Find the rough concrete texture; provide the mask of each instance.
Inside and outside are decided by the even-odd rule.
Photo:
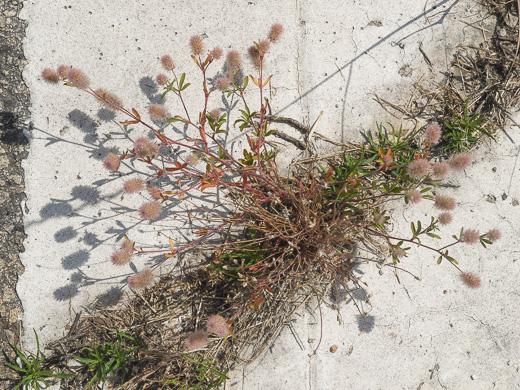
[[[267,71],[275,75],[269,90],[273,112],[311,124],[323,110],[324,114],[317,131],[337,141],[361,141],[361,132],[375,128],[375,122],[393,120],[373,99],[374,93],[396,102],[409,97],[411,84],[422,76],[433,79],[441,78],[458,43],[482,40],[481,32],[458,21],[479,22],[484,15],[475,2],[450,0],[419,2],[405,0],[336,2],[300,1],[249,1],[233,7],[217,2],[187,1],[81,1],[26,1],[21,16],[29,21],[24,49],[29,62],[23,77],[31,90],[33,126],[30,132],[30,156],[25,162],[27,197],[25,269],[17,288],[24,305],[25,345],[34,345],[30,330],[36,328],[43,343],[63,334],[67,323],[99,294],[124,290],[126,277],[147,264],[156,264],[157,258],[140,258],[122,271],[112,266],[109,257],[124,233],[144,248],[169,244],[159,231],[183,242],[181,226],[170,218],[149,225],[135,218],[142,196],[120,196],[124,177],[110,176],[101,167],[101,160],[112,150],[121,152],[134,139],[146,133],[145,129],[119,126],[120,116],[112,117],[78,89],[45,85],[39,76],[44,67],[66,64],[81,68],[97,86],[116,92],[129,108],[134,107],[144,114],[148,104],[158,102],[160,93],[152,80],[161,70],[159,57],[169,53],[193,84],[186,94],[188,107],[196,111],[202,96],[195,86],[200,79],[188,54],[187,42],[192,34],[203,34],[208,47],[234,48],[245,54],[252,41],[264,37],[273,21],[285,25],[283,40],[272,48]],[[464,289],[448,265],[436,266],[432,256],[420,252],[406,260],[406,265],[423,279],[420,283],[400,273],[400,285],[389,269],[363,268],[372,299],[369,326],[362,335],[355,307],[348,303],[339,314],[323,309],[323,340],[315,356],[308,358],[320,336],[319,314],[303,314],[295,319],[293,330],[300,342],[287,329],[265,357],[227,383],[230,389],[440,389],[511,389],[519,384],[518,334],[514,326],[519,313],[514,301],[519,291],[513,282],[515,269],[512,224],[519,209],[512,206],[512,199],[520,197],[515,179],[517,149],[503,136],[491,154],[485,149],[472,167],[457,179],[461,187],[447,190],[459,197],[456,226],[470,224],[484,230],[497,224],[507,238],[489,251],[460,249],[462,263],[483,276],[483,288],[475,292]],[[393,212],[397,219],[396,230],[406,234],[410,218],[419,218],[430,209],[397,207]],[[232,102],[215,98],[211,105],[227,111]],[[174,114],[181,108],[171,97],[165,102]],[[241,137],[227,139],[234,150],[240,150]],[[297,155],[290,146],[284,154],[286,163]],[[184,129],[170,126],[165,130],[182,137]],[[126,166],[121,173],[139,172],[140,167]],[[494,204],[485,201],[489,192],[497,198]],[[430,70],[419,44],[434,66]],[[331,150],[326,143],[316,145],[321,151]],[[210,77],[223,71],[219,62]],[[339,346],[337,353],[328,352],[333,343]],[[246,73],[254,71],[246,64]]]

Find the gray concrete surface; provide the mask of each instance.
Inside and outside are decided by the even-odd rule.
[[[153,77],[161,71],[159,57],[170,53],[192,82],[198,80],[186,46],[191,34],[204,34],[206,45],[237,49],[244,54],[251,41],[264,37],[273,21],[281,23],[287,28],[282,41],[272,48],[267,70],[274,74],[270,94],[273,111],[310,124],[324,111],[318,131],[337,141],[361,141],[361,132],[375,128],[375,121],[396,121],[373,100],[374,93],[396,102],[409,97],[412,83],[422,77],[441,79],[458,44],[482,40],[481,32],[459,21],[478,22],[485,16],[475,2],[450,0],[419,2],[401,0],[352,2],[284,1],[251,1],[233,5],[226,2],[176,1],[26,1],[21,16],[29,22],[24,47],[29,63],[23,75],[31,91],[33,128],[29,131],[30,154],[25,163],[28,211],[24,219],[28,237],[22,258],[25,269],[17,288],[24,307],[25,345],[32,346],[31,329],[36,328],[43,342],[62,335],[68,322],[100,293],[124,291],[127,276],[158,259],[142,257],[122,270],[111,265],[109,256],[125,233],[142,246],[169,245],[159,230],[182,242],[183,226],[169,218],[150,225],[135,219],[135,208],[143,200],[137,195],[120,200],[123,177],[109,176],[100,165],[109,150],[120,150],[146,131],[132,126],[127,134],[118,123],[123,117],[108,118],[93,100],[76,89],[46,85],[40,78],[41,69],[64,63],[82,69],[95,85],[117,93],[126,104],[145,114],[147,105],[157,100],[158,93],[153,87]],[[517,179],[518,137],[514,128],[510,138],[501,137],[490,153],[482,148],[475,158],[477,162],[456,180],[461,186],[453,190],[459,201],[455,226],[477,223],[484,230],[498,225],[506,239],[488,251],[461,248],[462,263],[483,276],[483,288],[469,292],[446,265],[436,266],[433,256],[419,252],[405,263],[423,278],[421,283],[400,274],[400,285],[390,271],[367,266],[363,271],[373,297],[369,315],[374,319],[371,327],[361,334],[356,309],[348,304],[339,313],[323,310],[323,341],[315,356],[308,358],[320,335],[318,314],[303,312],[294,319],[293,330],[302,342],[300,347],[289,328],[255,365],[236,372],[226,386],[231,389],[511,389],[520,386],[519,336],[515,326],[519,317],[514,238],[519,209],[510,203],[520,197]],[[406,232],[411,218],[423,216],[428,210],[400,205],[395,207],[396,231]],[[187,96],[188,108],[195,110],[201,97],[194,87]],[[287,146],[285,164],[298,156],[294,149]],[[237,136],[227,140],[238,150],[243,139]],[[419,49],[420,44],[434,66],[430,69]],[[484,201],[488,192],[497,196],[494,204]],[[179,106],[169,98],[166,104],[174,112]],[[317,143],[318,150],[330,151],[330,145]],[[332,343],[340,346],[335,354],[328,352]],[[224,109],[224,102],[217,99],[211,104]],[[213,75],[222,70],[218,64]],[[254,71],[247,63],[246,72]]]

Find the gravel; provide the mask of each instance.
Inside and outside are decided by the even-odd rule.
[[[23,0],[0,0],[0,351],[0,389],[14,389],[14,381],[18,376],[15,372],[4,365],[6,357],[12,361],[15,353],[10,346],[20,336],[21,326],[22,307],[16,292],[17,277],[24,271],[18,254],[23,251],[23,241],[25,237],[23,221],[23,211],[25,204],[24,172],[21,166],[22,159],[26,158],[28,153],[28,142],[21,129],[28,127],[30,99],[29,91],[22,78],[22,72],[27,62],[24,57],[22,41],[25,35],[26,22],[17,17],[23,5]]]

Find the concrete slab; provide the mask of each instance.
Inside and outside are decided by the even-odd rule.
[[[37,329],[43,343],[62,335],[75,313],[101,293],[124,291],[126,278],[146,264],[154,264],[158,258],[141,258],[123,271],[111,265],[109,257],[125,233],[143,247],[169,245],[159,231],[183,241],[184,226],[168,218],[149,225],[134,218],[142,197],[128,196],[121,202],[121,185],[126,177],[108,176],[100,164],[109,151],[120,150],[146,131],[138,127],[125,131],[118,123],[123,117],[111,117],[77,89],[45,85],[39,76],[44,67],[66,64],[81,68],[97,86],[116,92],[126,104],[144,113],[148,104],[157,102],[159,94],[152,79],[161,71],[159,57],[170,53],[189,80],[198,80],[188,54],[187,40],[194,34],[204,34],[206,45],[238,49],[244,54],[251,41],[264,37],[273,22],[283,23],[286,31],[281,42],[272,49],[267,69],[275,75],[269,92],[273,112],[311,124],[324,111],[318,131],[337,141],[361,141],[360,133],[375,127],[375,121],[396,121],[373,100],[374,92],[394,102],[409,96],[411,84],[422,76],[437,80],[446,69],[457,44],[482,40],[481,32],[458,20],[474,23],[484,17],[476,2],[448,0],[413,2],[403,0],[351,2],[285,1],[250,1],[234,8],[224,2],[178,1],[90,1],[86,2],[28,0],[21,16],[29,22],[24,49],[29,62],[23,77],[31,90],[33,127],[30,131],[30,156],[25,162],[27,197],[25,269],[17,287],[24,306],[25,346],[33,344],[31,328]],[[421,283],[400,275],[401,285],[388,270],[381,276],[375,267],[363,268],[372,296],[374,325],[361,336],[357,314],[351,304],[341,310],[342,325],[337,322],[337,313],[323,310],[324,338],[316,355],[309,358],[320,332],[316,315],[302,314],[294,324],[305,347],[302,351],[288,331],[265,357],[226,384],[231,389],[326,389],[491,388],[511,389],[518,385],[519,338],[514,326],[519,313],[514,303],[519,290],[513,279],[519,263],[513,261],[516,249],[507,243],[518,232],[513,224],[518,212],[510,200],[519,198],[516,176],[518,148],[503,137],[491,156],[484,150],[479,162],[460,177],[458,223],[480,222],[483,230],[498,224],[507,239],[488,252],[479,251],[463,253],[465,261],[483,276],[484,287],[476,293],[465,290],[450,270],[440,270],[429,256],[420,252],[406,263],[424,279]],[[426,211],[396,205],[397,232]],[[194,87],[187,96],[188,108],[195,110],[201,97]],[[482,199],[486,193],[496,192],[497,203],[489,204]],[[238,150],[243,139],[235,135],[227,141]],[[214,106],[225,110],[229,102],[215,99]],[[288,146],[286,164],[297,154]],[[179,108],[171,98],[166,103],[173,112]],[[419,44],[433,64],[430,70]],[[327,352],[333,343],[339,346],[337,353]],[[330,145],[317,143],[321,151],[330,150]],[[121,172],[130,173],[137,168],[127,165]],[[168,127],[167,131],[182,133],[182,129]],[[219,65],[214,68],[215,75],[222,71]],[[508,195],[502,202],[502,191]]]

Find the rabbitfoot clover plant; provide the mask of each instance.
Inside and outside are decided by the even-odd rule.
[[[276,118],[268,114],[270,102],[265,91],[273,76],[266,73],[266,60],[273,44],[279,42],[283,29],[281,25],[275,23],[266,38],[253,43],[247,52],[254,74],[247,74],[240,53],[234,49],[225,53],[218,47],[207,50],[205,39],[195,34],[189,42],[193,63],[201,75],[200,87],[204,98],[201,107],[195,111],[188,108],[186,97],[194,87],[185,73],[179,70],[170,54],[160,58],[164,72],[156,76],[156,84],[162,88],[162,98],[172,96],[180,102],[181,112],[173,112],[166,103],[148,105],[148,114],[152,121],[184,126],[188,137],[178,140],[169,126],[160,128],[144,119],[136,108],[126,108],[117,96],[103,89],[93,89],[89,79],[81,70],[61,64],[56,70],[46,69],[41,74],[46,82],[75,87],[94,97],[102,105],[127,117],[119,123],[126,128],[136,126],[150,133],[136,138],[132,147],[119,154],[109,153],[102,164],[109,172],[123,171],[129,161],[143,166],[142,173],[133,175],[124,182],[122,191],[129,196],[139,193],[148,198],[136,211],[140,219],[153,221],[161,219],[168,205],[180,202],[193,207],[187,212],[204,210],[206,216],[199,218],[191,240],[180,244],[168,237],[169,247],[150,251],[139,248],[127,237],[111,258],[113,265],[124,266],[135,256],[148,253],[164,253],[164,260],[153,268],[145,268],[128,279],[131,289],[141,289],[151,285],[157,268],[166,261],[170,261],[190,247],[207,241],[210,236],[230,232],[232,238],[219,245],[215,244],[210,268],[221,277],[247,291],[246,298],[230,304],[224,317],[215,313],[207,319],[207,329],[191,332],[185,341],[185,350],[192,351],[205,348],[211,340],[233,336],[230,326],[245,310],[257,310],[289,279],[295,287],[319,274],[336,281],[350,294],[354,291],[346,283],[353,282],[356,289],[362,289],[359,279],[352,271],[353,260],[380,261],[354,253],[357,243],[376,239],[387,245],[392,262],[386,265],[397,268],[412,244],[429,249],[435,254],[439,264],[446,259],[458,272],[463,283],[475,289],[481,285],[478,275],[464,270],[449,252],[453,246],[480,243],[485,247],[500,239],[500,233],[496,228],[482,234],[472,228],[463,228],[451,243],[438,248],[429,241],[440,239],[439,230],[452,222],[456,201],[446,193],[430,193],[450,172],[467,168],[471,162],[469,155],[460,153],[443,160],[432,161],[431,156],[442,135],[441,127],[434,122],[405,138],[400,130],[389,137],[379,125],[377,137],[367,134],[369,143],[339,162],[319,163],[296,169],[288,177],[281,174],[276,161],[276,149],[270,140],[280,132],[270,129]],[[435,214],[428,223],[419,221],[411,223],[411,234],[406,237],[393,236],[386,230],[391,218],[386,215],[385,205],[396,198],[412,204],[429,201]],[[245,134],[246,146],[239,157],[226,146],[228,131],[233,128]],[[241,105],[238,117],[233,121],[217,107],[223,99],[237,99]],[[211,211],[193,203],[200,194],[217,194],[221,195]],[[225,55],[225,71],[212,70]],[[256,94],[257,104],[253,105],[248,100]]]

